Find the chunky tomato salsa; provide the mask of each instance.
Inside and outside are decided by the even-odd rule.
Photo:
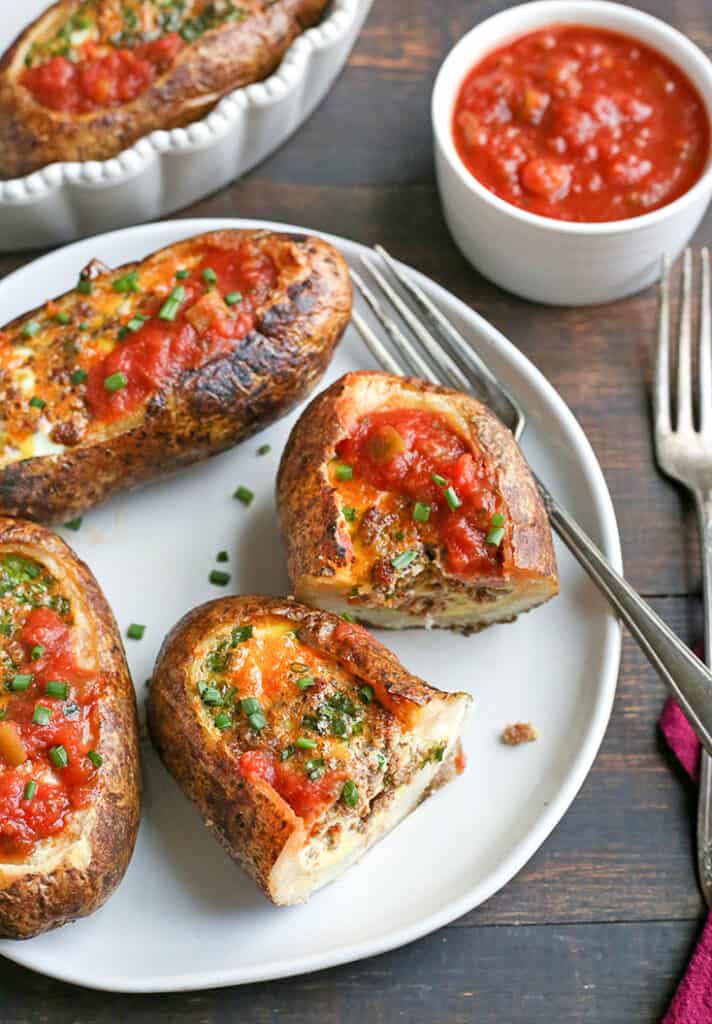
[[[143,292],[139,270],[113,283],[127,294],[141,293],[142,297],[117,329],[117,344],[109,354],[89,364],[86,385],[87,404],[95,417],[102,420],[115,419],[136,408],[171,378],[184,370],[198,367],[209,359],[232,351],[239,340],[246,336],[255,324],[255,309],[276,285],[277,271],[273,260],[257,246],[247,242],[235,249],[213,248],[201,251],[199,260],[188,270],[177,268],[170,281]]]
[[[491,468],[484,456],[458,436],[443,418],[423,409],[392,409],[363,416],[350,436],[337,444],[337,458],[331,475],[344,503],[344,514],[361,546],[376,526],[380,547],[387,532],[397,547],[389,561],[394,574],[407,569],[419,556],[419,546],[442,549],[447,569],[463,577],[501,572],[506,534],[506,509]]]
[[[455,146],[467,170],[497,196],[530,212],[563,220],[585,222],[612,221],[637,216],[665,205],[687,192],[703,174],[710,155],[710,125],[704,102],[687,76],[664,56],[635,39],[600,28],[560,24],[527,34],[488,54],[466,77],[456,102],[453,124]]]
[[[37,842],[63,830],[72,811],[86,807],[101,767],[97,702],[100,692],[100,680],[78,663],[73,611],[69,599],[63,594],[56,580],[39,564],[13,553],[0,557],[0,860],[22,859],[30,853]]]
[[[31,45],[26,54],[21,81],[39,104],[54,111],[75,115],[122,105],[141,95],[153,81],[171,65],[180,51],[208,30],[229,22],[242,20],[246,13],[230,0],[181,0],[168,4],[159,0],[126,0],[120,6],[87,1],[52,35]]]

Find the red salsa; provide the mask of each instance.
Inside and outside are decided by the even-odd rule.
[[[51,57],[48,61],[25,69],[21,80],[39,104],[54,111],[75,115],[122,105],[138,97],[174,58],[185,43],[178,33],[169,33],[157,39],[129,49],[121,47],[102,54],[92,42],[85,43],[79,61],[74,62],[61,55]]]
[[[529,212],[566,221],[603,222],[634,217],[666,205],[688,191],[702,175],[710,154],[710,125],[704,102],[686,75],[666,57],[633,38],[600,28],[561,24],[524,35],[489,54],[470,71],[461,88],[455,105],[453,131],[456,148],[467,170],[497,196]]]
[[[411,519],[425,541],[433,539],[444,549],[449,570],[464,577],[500,572],[505,547],[506,511],[490,467],[484,457],[457,435],[443,418],[428,411],[413,409],[396,409],[372,413],[360,420],[352,434],[336,446],[340,465],[347,467],[346,475],[336,465],[336,479],[346,506],[352,498],[356,505],[363,505],[364,497],[358,494],[359,487],[364,484],[407,500]]]
[[[101,420],[113,420],[135,409],[149,396],[182,371],[198,367],[209,359],[233,350],[237,342],[246,336],[255,325],[255,309],[275,286],[278,272],[272,259],[257,246],[245,241],[236,249],[210,248],[203,252],[200,260],[187,275],[180,269],[160,295],[150,291],[132,311],[120,332],[120,341],[110,353],[90,366],[86,386],[87,403],[94,417]],[[125,285],[131,291],[141,291],[140,274]]]
[[[78,663],[71,605],[58,591],[57,583],[40,565],[17,555],[5,555],[0,564],[0,840],[0,860],[23,859],[37,842],[63,830],[72,811],[86,807],[100,767],[98,710],[99,681]]]

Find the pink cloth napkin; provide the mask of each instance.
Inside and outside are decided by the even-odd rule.
[[[687,970],[677,989],[662,1024],[710,1024],[712,1020],[712,912],[710,912],[702,934]],[[660,719],[660,728],[669,746],[681,765],[694,781],[699,781],[700,745],[692,729],[674,700],[670,698],[667,702]]]

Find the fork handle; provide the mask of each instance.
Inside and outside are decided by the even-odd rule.
[[[570,551],[614,608],[677,701],[706,751],[712,756],[712,673],[676,635],[628,583],[610,564],[597,547],[566,511],[559,504],[541,482],[537,481],[552,525]]]
[[[712,905],[712,760],[708,754],[703,751],[700,764],[700,785],[698,797],[697,820],[697,854],[699,882],[703,895],[708,906]],[[700,533],[700,547],[702,571],[704,610],[704,654],[707,665],[711,665],[712,653],[712,492],[696,493],[696,499]]]

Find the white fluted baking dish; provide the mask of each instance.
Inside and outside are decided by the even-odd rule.
[[[296,38],[276,72],[262,82],[237,89],[222,99],[208,115],[185,128],[151,133],[114,158],[104,161],[55,163],[22,178],[0,181],[0,252],[48,246],[161,217],[183,207],[220,188],[251,169],[285,141],[317,107],[344,66],[370,8],[373,0],[334,0],[323,22]],[[4,11],[0,53],[9,45],[19,32],[47,8],[47,0],[26,0],[19,9]]]

